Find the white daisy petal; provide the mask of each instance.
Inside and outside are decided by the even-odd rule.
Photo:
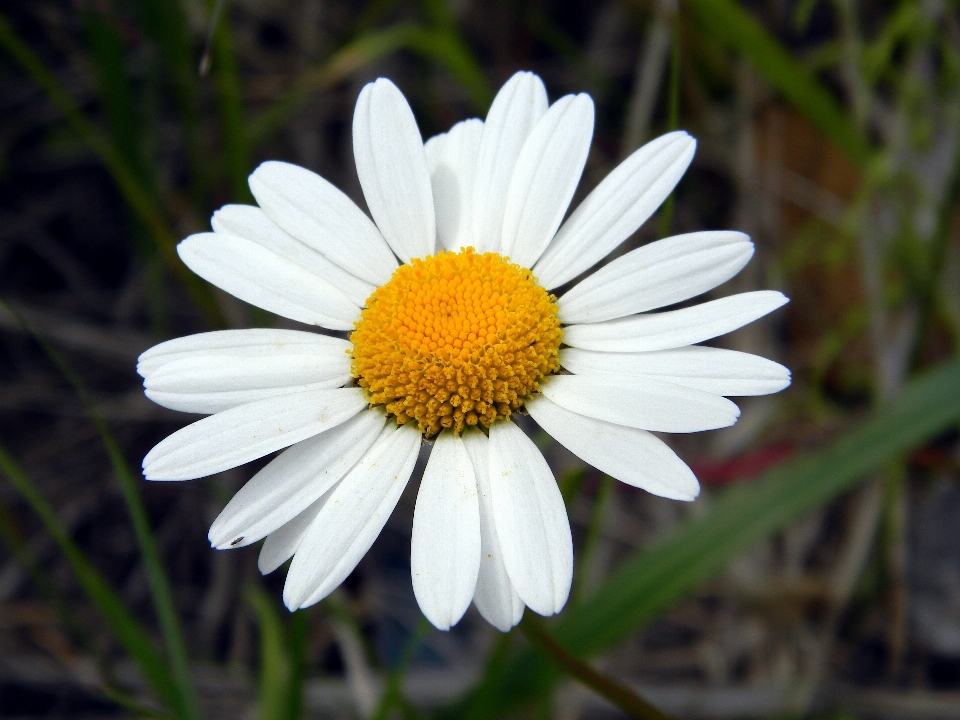
[[[257,202],[274,222],[295,238],[316,250],[354,276],[377,286],[387,282],[399,264],[374,223],[343,193],[320,176],[304,168],[284,162],[270,161],[260,165],[249,178],[249,186]]]
[[[541,382],[540,392],[558,405],[572,412],[608,422],[650,431],[685,433],[728,427],[739,417],[739,409],[732,401],[714,394],[649,378],[632,378],[628,381],[621,375],[558,375]]]
[[[254,388],[243,390],[196,392],[168,392],[149,389],[145,390],[145,394],[150,400],[163,407],[177,411],[195,414],[209,415],[250,403],[279,396],[341,387],[345,384],[344,380],[337,379],[326,381],[290,386],[267,388]]]
[[[386,427],[368,452],[337,486],[314,520],[301,542],[287,575],[283,596],[286,606],[292,610],[311,605],[323,599],[347,578],[376,539],[396,505],[413,471],[421,444],[421,434],[415,425],[396,426],[391,423]]]
[[[747,236],[740,232],[722,231],[692,233],[659,240],[632,251],[614,260],[575,286],[558,300],[559,318],[565,324],[599,322],[658,308],[685,300],[708,291],[736,275],[747,263],[753,254],[753,245]]]
[[[347,420],[365,408],[368,403],[360,387],[318,390],[274,397],[233,408],[200,420],[172,434],[152,449],[143,460],[143,470],[146,478],[152,480],[184,480],[208,476],[254,460],[318,434]]]
[[[215,232],[244,238],[259,244],[283,258],[294,263],[337,288],[358,307],[362,307],[375,288],[372,284],[351,274],[315,250],[295,238],[270,219],[260,207],[247,205],[226,205],[212,215],[211,224]]]
[[[699,493],[699,484],[689,467],[662,441],[647,431],[603,421],[566,410],[540,394],[524,404],[536,422],[555,439],[584,461],[616,479],[659,496],[680,500],[693,500]]]
[[[440,630],[447,630],[461,619],[473,598],[480,564],[481,542],[477,484],[472,463],[462,440],[451,431],[444,431],[438,435],[422,478],[414,513],[410,556],[413,590],[419,606],[429,621]]]
[[[530,72],[518,72],[497,93],[485,120],[477,157],[473,186],[472,220],[473,228],[472,242],[477,252],[498,252],[508,191],[513,172],[525,141],[536,124],[547,110],[547,97],[545,88],[539,77]]]
[[[186,412],[213,413],[268,397],[330,387],[341,387],[350,380],[350,356],[344,352],[334,355],[307,352],[309,345],[286,345],[272,348],[273,352],[269,353],[195,355],[166,363],[148,376],[144,383],[146,395],[155,402],[165,407]]]
[[[679,310],[634,316],[598,323],[566,326],[562,342],[572,347],[605,352],[645,352],[683,347],[726,334],[760,318],[787,303],[788,299],[778,291],[755,291],[726,297]]]
[[[241,329],[206,332],[169,340],[152,347],[138,357],[137,373],[146,378],[165,365],[188,358],[207,357],[247,357],[266,358],[275,354],[312,355],[320,364],[335,363],[350,351],[351,345],[348,341],[318,333],[283,329]]]
[[[578,184],[588,155],[594,127],[594,107],[592,99],[586,94],[564,96],[551,106],[534,127],[521,150],[509,184],[504,212],[500,253],[523,267],[532,267],[552,239],[564,216]]]
[[[480,501],[479,507],[481,540],[480,565],[473,600],[481,616],[502,632],[507,632],[520,621],[525,606],[513,587],[506,570],[494,520],[493,501],[489,472],[489,442],[485,434],[476,429],[468,429],[462,436],[474,469]]]
[[[684,132],[678,130],[651,141],[633,153],[605,178],[571,215],[533,268],[534,273],[545,288],[552,289],[574,278],[595,264],[636,231],[653,213],[678,183],[693,158],[696,142]]]
[[[382,234],[396,255],[405,262],[432,254],[436,246],[435,213],[429,173],[422,139],[412,112],[401,91],[389,80],[381,78],[364,87],[358,98],[353,120],[353,148],[358,175],[368,207]]]
[[[495,523],[506,569],[513,587],[526,605],[541,615],[551,615],[560,612],[568,597],[572,580],[573,552],[571,532],[562,497],[551,470],[535,444],[512,422],[502,421],[491,424],[489,436],[489,471]]]
[[[639,353],[608,353],[569,348],[561,349],[559,356],[561,365],[572,373],[586,375],[620,375],[638,377],[648,377],[725,396],[751,396],[775,393],[789,386],[791,380],[790,371],[780,364],[759,356],[731,350],[697,346],[691,346],[676,349]]]
[[[182,261],[195,273],[211,283],[240,299],[268,311],[297,321],[338,330],[350,330],[360,314],[360,309],[332,284],[259,244],[240,237],[217,233],[202,233],[189,236],[176,247]]]
[[[211,545],[221,549],[246,546],[263,538],[290,521],[340,480],[360,459],[372,445],[384,427],[386,417],[383,411],[370,411],[359,413],[345,422],[288,448],[257,473],[237,492],[212,524],[208,536]]]
[[[304,536],[315,518],[332,493],[333,488],[329,488],[321,497],[301,511],[298,515],[268,535],[265,540],[258,556],[258,570],[265,575],[271,573],[292,557],[296,552]]]
[[[431,138],[424,146],[430,173],[437,227],[437,236],[439,247],[455,251],[472,244],[472,191],[477,158],[484,123],[478,119],[471,119],[455,124],[448,133]]]

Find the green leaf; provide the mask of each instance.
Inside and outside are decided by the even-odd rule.
[[[87,596],[102,615],[114,636],[127,653],[136,663],[144,677],[167,707],[174,709],[179,705],[179,692],[172,676],[149,636],[129,612],[116,592],[104,579],[72,539],[53,508],[5,448],[0,444],[0,471],[20,494],[38,517],[62,551]]]
[[[554,628],[556,639],[573,653],[589,656],[607,649],[634,633],[694,592],[741,552],[800,517],[852,488],[872,471],[896,459],[960,421],[960,362],[949,362],[910,382],[899,397],[873,413],[866,422],[828,447],[776,467],[757,480],[720,493],[706,515],[690,520],[654,548],[635,554],[592,598],[566,611]],[[527,651],[493,668],[466,701],[451,710],[448,717],[477,718],[498,716],[510,705],[526,701],[547,690],[558,676],[534,651]]]
[[[867,140],[824,86],[789,54],[787,50],[758,22],[745,10],[732,0],[683,0],[690,13],[710,36],[738,53],[754,67],[770,85],[803,114],[856,163],[862,167],[867,165],[873,154]]]

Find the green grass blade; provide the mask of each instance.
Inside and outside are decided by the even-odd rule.
[[[145,185],[149,185],[144,169],[145,165],[141,153],[142,143],[139,130],[140,126],[136,111],[137,105],[129,78],[126,71],[126,60],[123,41],[118,30],[100,10],[87,8],[81,11],[88,46],[91,52],[91,59],[97,78],[103,108],[114,144],[130,168]]]
[[[705,516],[690,520],[660,544],[627,560],[607,583],[587,601],[566,611],[554,628],[557,640],[575,654],[589,656],[613,646],[694,592],[743,550],[853,487],[870,472],[894,460],[960,421],[960,362],[953,361],[928,372],[911,382],[899,397],[873,413],[865,423],[824,450],[814,452],[770,470],[759,479],[721,493]],[[449,717],[485,718],[498,716],[507,706],[528,700],[549,688],[558,675],[531,650],[493,669],[465,701],[449,711]]]
[[[0,444],[0,471],[24,499],[41,521],[63,553],[87,596],[102,615],[117,641],[137,664],[144,677],[164,704],[172,709],[177,707],[179,700],[178,690],[163,659],[156,650],[151,639],[129,612],[117,594],[104,579],[75,543],[57,516],[54,509],[39,491],[5,447]]]
[[[138,482],[109,426],[97,410],[83,383],[54,348],[28,324],[16,310],[3,303],[32,337],[36,340],[75,390],[95,425],[115,473],[134,529],[171,669],[177,693],[176,711],[183,720],[198,720],[199,716],[183,634],[176,611],[171,590],[162,566],[159,554],[139,488]]]
[[[326,90],[340,83],[371,63],[410,45],[412,36],[420,27],[412,23],[398,23],[386,29],[366,32],[334,53],[319,66],[305,72],[293,84],[272,106],[251,122],[248,128],[248,135],[251,145],[255,146],[282,128],[292,114],[303,104],[310,93]]]
[[[710,36],[740,54],[764,77],[767,82],[803,114],[856,163],[862,167],[867,165],[873,153],[867,140],[823,85],[790,55],[788,51],[757,21],[733,0],[684,0],[684,6]]]
[[[203,283],[180,262],[175,250],[177,240],[170,231],[163,214],[150,194],[113,143],[97,129],[82,112],[68,93],[41,60],[19,36],[4,15],[0,12],[0,47],[7,52],[64,115],[72,128],[100,159],[115,182],[121,195],[136,216],[143,222],[166,264],[184,285],[195,303],[213,325],[222,326],[222,318],[209,287]]]
[[[663,544],[628,561],[599,593],[566,615],[557,629],[558,636],[578,652],[589,654],[602,650],[640,628],[718,572],[732,557],[804,514],[850,489],[870,471],[887,464],[960,420],[960,363],[952,362],[914,381],[897,400],[878,410],[867,423],[829,447],[768,471],[761,479],[729,489],[716,500],[706,516],[688,522]]]
[[[455,27],[441,27],[436,29],[418,28],[411,33],[410,42],[410,49],[426,59],[436,63],[448,71],[466,90],[476,110],[484,114],[493,100],[493,93],[480,64]]]
[[[213,36],[214,73],[216,78],[218,107],[226,173],[233,200],[237,202],[251,202],[252,198],[247,182],[247,177],[251,171],[248,138],[244,121],[240,80],[238,76],[230,27],[226,13],[222,13]]]
[[[191,52],[188,24],[182,0],[140,0],[136,5],[144,31],[158,51],[160,75],[165,76],[172,88],[178,112],[186,151],[192,171],[192,187],[195,198],[201,205],[209,185],[208,161],[202,150],[202,139],[199,123],[199,114],[196,86],[196,65]]]
[[[293,668],[287,650],[283,625],[269,595],[260,586],[249,586],[246,596],[256,615],[260,637],[260,682],[258,704],[258,717],[262,720],[294,720],[289,715],[289,694]]]
[[[404,645],[397,663],[388,675],[378,707],[370,720],[388,720],[396,706],[402,705],[403,695],[402,683],[407,669],[412,658],[421,647],[432,629],[431,624],[423,617]]]

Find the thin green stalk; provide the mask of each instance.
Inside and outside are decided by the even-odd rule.
[[[118,596],[71,538],[52,507],[4,446],[0,445],[0,471],[24,499],[41,521],[63,553],[87,596],[103,616],[118,642],[137,663],[144,676],[164,703],[171,708],[178,708],[180,700],[178,689],[163,659],[155,648],[153,642],[129,612]]]
[[[7,506],[0,503],[0,538],[8,547],[13,556],[54,609],[71,637],[83,648],[95,651],[97,664],[104,675],[109,673],[105,658],[92,645],[89,629],[79,617],[67,598],[43,571],[20,534],[16,529],[16,520]],[[110,685],[106,677],[101,677],[97,686],[106,698],[140,717],[153,718],[171,718],[170,714],[161,712],[147,708],[126,693]],[[6,462],[9,470],[13,459],[7,457]]]
[[[409,664],[415,654],[420,648],[432,628],[430,624],[425,618],[421,618],[420,622],[405,644],[397,663],[389,675],[377,709],[372,720],[387,720],[393,708],[402,703],[402,680]]]
[[[615,480],[607,475],[602,475],[588,524],[587,531],[578,560],[578,571],[575,576],[571,596],[574,600],[581,598],[585,590],[584,586],[585,576],[593,558],[600,535],[600,531],[606,511],[614,491]]]
[[[299,720],[303,711],[303,683],[306,670],[306,660],[308,625],[308,610],[298,610],[292,613],[288,627],[288,652],[291,668],[290,679],[286,701],[286,711],[285,716],[291,720]]]
[[[742,56],[763,76],[770,85],[815,125],[859,166],[867,167],[873,158],[874,152],[868,140],[857,128],[827,89],[821,83],[790,55],[787,49],[735,0],[684,0],[684,5],[697,20],[704,31]]]
[[[20,38],[4,15],[0,12],[0,45],[29,76],[63,114],[73,129],[100,159],[115,182],[122,197],[144,224],[166,263],[187,289],[197,306],[213,325],[222,325],[221,314],[208,288],[180,262],[175,249],[177,243],[156,203],[114,144],[91,123],[62,86],[34,52]]]
[[[915,368],[921,363],[924,346],[924,342],[934,321],[940,300],[939,292],[942,284],[946,253],[949,243],[951,224],[960,194],[960,149],[958,149],[953,160],[951,173],[942,205],[939,209],[936,225],[927,255],[928,281],[918,287],[920,295],[919,319],[915,342],[911,355],[911,366]]]
[[[675,131],[679,124],[680,96],[681,37],[680,24],[680,13],[676,12],[674,17],[674,21],[669,80],[667,131]],[[659,237],[666,237],[669,233],[672,224],[674,209],[674,194],[672,191],[663,204],[660,212]]]
[[[569,513],[573,502],[580,491],[584,480],[588,474],[588,469],[584,467],[579,469],[573,470],[564,475],[558,482],[564,502],[566,508]]]
[[[401,22],[382,30],[368,31],[332,55],[320,66],[305,73],[266,111],[251,122],[248,128],[249,143],[254,146],[280,129],[311,93],[329,89],[375,61],[403,49],[407,49],[441,65],[465,88],[477,110],[485,111],[494,96],[480,65],[456,29],[442,27],[438,30],[413,23]]]
[[[424,58],[442,66],[462,85],[467,92],[475,109],[479,112],[486,112],[493,98],[493,93],[479,62],[467,45],[454,25],[435,28],[419,28],[411,34],[410,49]]]
[[[260,720],[293,720],[286,715],[292,667],[285,647],[283,626],[271,599],[263,588],[255,584],[247,588],[246,598],[254,609],[258,620],[260,639],[260,682],[258,703]]]
[[[168,581],[164,572],[157,547],[136,480],[115,437],[104,419],[97,410],[83,383],[54,348],[26,322],[14,308],[0,301],[14,315],[25,330],[34,338],[75,390],[94,423],[114,470],[133,525],[151,593],[177,689],[179,710],[184,720],[199,720],[199,712],[196,701],[185,643]]]
[[[251,170],[248,137],[243,116],[242,96],[228,17],[225,8],[211,21],[218,23],[213,31],[212,43],[214,70],[217,88],[217,100],[227,179],[233,199],[238,202],[253,200],[247,184],[247,178]]]
[[[306,100],[312,92],[328,90],[376,60],[409,46],[412,34],[418,27],[412,23],[398,23],[384,30],[372,31],[365,33],[334,53],[318,67],[304,73],[293,84],[272,106],[251,122],[247,130],[249,141],[253,147],[282,128],[289,118]]]
[[[186,153],[191,169],[191,190],[196,206],[204,206],[209,186],[208,160],[202,149],[202,136],[199,124],[200,114],[197,101],[195,67],[190,46],[189,30],[182,0],[141,0],[135,4],[139,12],[143,29],[158,51],[158,61],[153,64],[170,82],[179,116]]]
[[[535,618],[530,612],[526,612],[519,625],[520,629],[535,648],[564,672],[610,702],[615,706],[632,717],[642,720],[670,720],[670,717],[629,688],[613,678],[598,671],[569,652],[552,637],[540,620]]]

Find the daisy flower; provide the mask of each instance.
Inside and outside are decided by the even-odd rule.
[[[258,566],[267,574],[292,557],[282,598],[291,610],[316,604],[345,580],[376,539],[405,489],[424,443],[432,446],[418,492],[413,521],[411,560],[413,591],[426,617],[441,630],[457,623],[473,600],[484,619],[505,632],[519,621],[525,606],[545,616],[561,611],[572,585],[573,549],[568,518],[556,481],[541,452],[511,418],[525,411],[548,433],[587,463],[627,484],[673,499],[692,500],[700,490],[692,471],[653,432],[687,433],[730,426],[740,411],[726,396],[771,394],[790,384],[786,368],[758,356],[697,345],[749,323],[786,303],[779,291],[748,292],[680,309],[650,312],[703,294],[737,274],[754,252],[749,238],[738,232],[699,232],[662,239],[617,257],[558,297],[551,293],[594,266],[637,230],[670,193],[692,160],[696,142],[683,131],[663,135],[626,158],[562,223],[586,161],[593,132],[594,104],[586,94],[564,96],[550,106],[540,78],[519,72],[500,89],[485,120],[469,119],[424,144],[407,101],[393,83],[381,78],[361,91],[352,121],[356,169],[372,220],[338,189],[306,168],[266,161],[248,179],[258,206],[227,205],[212,215],[213,232],[190,235],[177,248],[184,263],[207,281],[260,309],[343,336],[287,329],[248,329],[204,333],[164,342],[139,357],[147,397],[169,409],[210,415],[170,435],[144,457],[145,478],[172,481],[208,476],[283,450],[235,495],[209,529],[210,543],[221,550],[264,540]]]

